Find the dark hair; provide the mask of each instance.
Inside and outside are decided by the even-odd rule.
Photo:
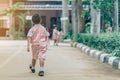
[[[59,30],[60,31],[62,31],[61,27]]]
[[[40,22],[40,18],[39,14],[34,14],[32,17],[32,22],[35,24],[39,24]]]

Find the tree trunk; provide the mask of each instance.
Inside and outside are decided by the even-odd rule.
[[[113,29],[116,33],[116,30],[118,32],[119,31],[118,18],[118,0],[114,0],[114,12],[113,25]]]
[[[79,22],[78,20],[79,25],[78,23],[79,31],[83,33],[84,32],[85,32],[84,22],[84,18],[82,16],[81,18],[82,11],[83,13],[82,0],[77,0],[78,8],[78,18]]]
[[[16,34],[15,27],[15,19],[12,15],[11,17],[11,23],[10,28],[9,32],[10,30],[10,35],[11,39],[15,39]]]
[[[119,15],[118,20],[118,25],[120,28],[120,23],[119,25],[120,21],[120,2],[118,0],[118,17]]]
[[[75,36],[78,32],[78,23],[77,10],[77,6],[76,8],[77,1],[76,0],[72,0],[72,23],[73,33]]]
[[[68,19],[63,20],[62,25],[63,23],[63,31],[65,35],[68,31],[69,19],[69,14],[68,5],[68,1],[66,0],[62,0],[63,9],[62,14],[63,12],[62,17],[66,18]]]
[[[91,0],[90,4],[91,6],[91,33],[100,33],[100,10],[96,10],[94,9],[92,3],[93,5],[93,0]]]
[[[100,18],[102,18],[101,21],[101,23],[102,31],[105,32],[105,26],[104,19],[104,15]]]

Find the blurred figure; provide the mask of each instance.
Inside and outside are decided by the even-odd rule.
[[[107,30],[107,32],[111,33],[112,31],[112,27],[108,27]]]
[[[50,34],[48,29],[46,29],[46,33],[49,38],[50,36]]]
[[[56,45],[58,45],[57,42],[57,37],[58,33],[56,25],[54,25],[53,34],[52,33],[52,38],[54,41],[54,45],[58,46]]]
[[[49,30],[47,29],[46,28],[46,33],[49,39],[50,35]],[[50,45],[50,41],[48,39],[47,41],[48,45]]]
[[[58,32],[57,37],[57,43],[59,43],[61,42],[62,36],[62,30],[61,28]],[[57,45],[58,45],[59,44],[57,44]]]

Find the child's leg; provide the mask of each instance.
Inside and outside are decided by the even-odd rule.
[[[56,39],[54,39],[54,45],[56,45]]]
[[[38,74],[40,76],[44,76],[44,59],[40,59],[40,70]]]
[[[35,73],[35,69],[36,59],[32,59],[32,66],[30,63],[29,68],[30,68],[32,73]]]
[[[55,45],[57,45],[57,39],[55,39]]]
[[[43,46],[45,47],[41,47],[40,50],[39,58],[40,62],[39,61],[40,66],[40,70],[38,74],[40,76],[44,76],[44,65],[46,54],[47,46]]]
[[[38,53],[38,46],[32,46],[32,67],[34,68],[36,64],[36,62],[38,55],[37,57]]]
[[[32,46],[32,65],[29,66],[29,68],[30,68],[32,73],[35,73],[35,67],[37,58],[38,52],[38,46]]]
[[[54,46],[55,44],[55,38],[54,40]]]
[[[59,43],[59,37],[56,42],[57,47]]]
[[[40,71],[44,71],[44,59],[40,59]]]
[[[32,67],[35,67],[36,63],[36,59],[32,59]]]

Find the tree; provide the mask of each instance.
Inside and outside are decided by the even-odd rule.
[[[91,8],[91,33],[100,33],[100,9],[95,6],[94,5],[94,0],[91,0],[90,4]],[[98,4],[99,6],[99,1]]]
[[[73,34],[76,35],[78,32],[79,34],[78,23],[78,18],[77,14],[78,16],[77,9],[78,9],[76,5],[77,5],[77,0],[72,0],[72,24],[73,28],[72,26],[73,30]]]
[[[18,8],[19,9],[20,6],[24,4],[25,3],[19,2],[16,3],[11,6],[11,7],[0,12],[0,16],[7,15],[9,16],[11,20],[9,21],[11,21],[10,24],[11,22],[10,26],[10,30],[9,30],[12,37],[14,40],[16,32],[15,27],[15,17],[19,17],[20,20],[21,19],[23,18],[20,18],[20,15],[16,12]],[[22,13],[21,12],[21,14],[22,14]]]
[[[119,0],[118,5],[119,5],[118,8],[119,12],[118,10],[119,16],[118,14],[119,18],[119,22],[117,22],[120,23],[120,2]],[[119,28],[120,26],[120,24],[119,24]]]
[[[65,18],[67,18],[62,21],[63,27],[63,31],[65,35],[68,31],[69,19],[69,14],[68,5],[68,1],[66,0],[62,0],[63,9],[62,12],[62,17]]]
[[[82,0],[82,3],[84,2],[84,4],[82,4],[83,6],[84,4],[88,4],[88,5],[90,4],[90,7],[91,9],[90,10],[92,11],[90,12],[90,16],[88,15],[89,16],[89,19],[91,19],[91,27],[90,28],[91,28],[91,33],[100,33],[100,30],[101,32],[105,32],[107,28],[107,26],[106,25],[110,25],[112,28],[115,29],[115,31],[118,31],[118,26],[120,25],[118,24],[119,22],[118,22],[118,17],[120,19],[120,17],[118,15],[120,15],[120,13],[118,12],[119,9],[118,9],[118,4],[120,4],[118,1],[118,0],[115,0],[113,1],[113,0]],[[72,2],[75,4],[73,5],[73,8],[72,8],[72,16],[73,16],[73,21],[72,21],[74,26],[73,26],[74,27],[73,30],[75,32],[75,30],[77,31],[76,29],[78,29],[79,30],[78,27],[75,26],[82,25],[80,24],[81,21],[79,21],[81,17],[81,15],[80,12],[78,13],[77,11],[83,11],[78,8],[78,5],[80,6],[81,4],[80,0],[73,0]],[[84,14],[82,14],[82,16],[84,16],[84,19],[86,20],[86,18]],[[75,15],[78,15],[78,14],[80,15],[79,17],[80,17],[80,18],[78,18]],[[79,1],[80,2],[74,3],[75,1]],[[117,25],[115,26],[115,24]],[[79,3],[79,4],[76,4]],[[76,9],[79,9],[79,10]],[[120,5],[119,6],[120,7]],[[118,14],[119,13],[119,14]],[[89,20],[90,21],[90,20]],[[76,21],[76,22],[75,21]],[[86,24],[85,24],[86,25]],[[83,27],[84,28],[84,27]],[[79,32],[79,31],[78,32]],[[76,34],[76,33],[75,33]]]
[[[105,25],[108,25],[112,26],[112,22],[113,18],[112,20],[113,12],[113,5],[112,0],[108,0],[104,1],[105,0],[101,1],[103,0],[98,1],[100,2],[100,6],[99,6],[101,13],[101,17],[102,23],[101,28],[102,26],[102,30],[104,33],[106,28],[107,30],[107,26]],[[97,5],[97,4],[96,3],[96,5]]]
[[[114,11],[113,24],[114,28],[112,29],[116,32],[117,30],[117,33],[119,29],[118,18],[119,18],[118,15],[118,0],[114,0]]]
[[[85,32],[84,21],[84,17],[81,16],[83,13],[82,1],[80,0],[72,0],[72,17],[73,31],[74,35],[80,32]]]
[[[84,19],[84,18],[85,17],[81,16],[83,12],[82,1],[83,0],[77,0],[78,8],[78,18],[79,26],[78,24],[79,28],[78,28],[80,33],[81,31],[82,33],[85,32]]]
[[[18,21],[19,25],[20,26],[18,31],[20,32],[24,32],[25,26],[25,18],[26,12],[22,12],[24,13],[20,13],[15,16],[20,20]]]

